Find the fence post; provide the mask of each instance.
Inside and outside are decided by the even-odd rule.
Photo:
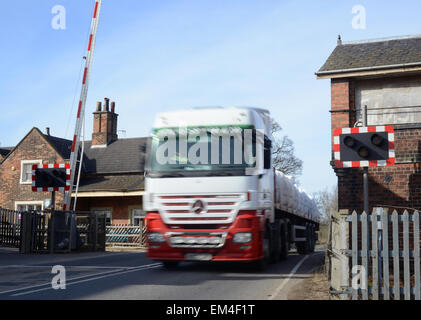
[[[329,282],[330,280],[331,282],[331,262],[330,253],[332,250],[332,224],[332,214],[329,219],[328,231],[327,246],[327,253],[325,256],[325,269],[324,267],[325,274]],[[143,227],[142,229],[142,245],[143,243]]]
[[[93,229],[92,227],[94,234],[93,238],[94,240],[93,251],[97,251],[98,235],[98,213],[92,213],[91,215],[91,219],[93,222]],[[93,214],[93,218],[92,216]]]
[[[377,221],[378,215],[377,210],[374,210],[370,216],[371,220],[371,224],[372,232],[371,236],[372,244],[371,257],[372,255],[372,282],[373,300],[379,300],[379,259],[378,236],[378,219]]]
[[[403,241],[404,245],[404,279],[404,296],[405,300],[410,300],[411,298],[411,294],[410,290],[411,286],[410,281],[410,273],[409,240],[409,215],[407,210],[405,210],[403,216],[403,237],[404,237]]]
[[[348,258],[344,250],[348,250],[348,242],[349,238],[348,229],[348,224],[345,219],[349,212],[348,210],[340,210],[339,212],[335,212],[332,216],[332,241],[331,264],[331,286],[334,292],[341,292],[349,287],[349,269]],[[348,295],[342,292],[338,297],[342,300],[348,299]]]
[[[413,227],[414,233],[414,261],[415,267],[414,265],[415,281],[415,299],[417,300],[421,300],[421,294],[420,281],[421,283],[420,274],[420,241],[419,216],[419,212],[417,211],[416,210],[413,216],[414,217],[413,221],[414,229]]]
[[[33,230],[32,225],[33,227],[32,220],[32,214],[28,212],[23,212],[21,215],[21,236],[20,253],[26,254],[31,253],[31,243]]]
[[[390,287],[389,264],[389,218],[387,209],[383,209],[382,215],[381,220],[382,218],[382,229],[383,235],[382,239],[383,251],[383,259],[382,257],[383,265],[383,296],[384,300],[390,300]]]
[[[399,233],[398,218],[398,214],[396,210],[395,209],[392,215],[393,233],[393,245],[394,275],[394,300],[400,300],[400,279],[399,258]]]
[[[357,212],[354,211],[352,214],[352,265],[352,269],[356,266],[358,265],[358,217]],[[359,292],[358,294],[358,289],[354,288],[352,288],[352,299],[354,300],[358,300]]]
[[[361,257],[362,265],[364,269],[364,275],[365,275],[363,280],[364,284],[364,287],[362,291],[362,299],[364,300],[368,300],[368,277],[369,265],[368,261],[369,257],[369,247],[368,245],[369,241],[368,234],[369,236],[368,227],[368,214],[364,211],[362,215],[361,216],[361,231],[362,239],[361,243],[362,251]]]
[[[50,246],[49,250],[51,254],[53,254],[55,250],[55,216],[52,211],[50,216],[49,223],[49,228],[50,242]]]

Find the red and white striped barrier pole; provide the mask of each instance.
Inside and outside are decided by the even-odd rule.
[[[68,210],[70,207],[76,168],[76,161],[78,154],[82,124],[84,120],[86,102],[88,89],[89,77],[92,63],[99,17],[102,0],[95,0],[94,10],[92,19],[88,46],[84,71],[83,76],[80,99],[78,105],[77,116],[74,135],[72,145],[70,159],[70,189],[64,193],[64,201],[63,210]]]

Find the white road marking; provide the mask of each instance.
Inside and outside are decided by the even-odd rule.
[[[269,300],[273,300],[277,297],[279,293],[285,286],[291,278],[298,270],[301,266],[310,256],[311,255],[306,255],[297,263],[288,276],[276,289],[269,298]]]
[[[114,266],[80,266],[74,265],[76,266],[71,265],[65,266],[66,269],[71,268],[90,269],[131,269],[139,267],[139,266],[134,267]],[[8,265],[6,266],[0,266],[0,268],[51,268],[55,265]]]
[[[57,263],[54,262],[56,261],[51,261],[52,257],[46,261],[43,262],[46,263],[62,264],[62,265],[68,262],[72,262],[82,260],[86,260],[100,258],[114,257],[120,255],[125,255],[137,253],[144,253],[142,252],[104,252],[106,253],[101,253],[96,255],[88,256],[89,255],[71,256],[73,257],[66,256],[61,256],[65,259],[63,261],[57,261]],[[0,265],[0,268],[5,268],[19,266],[26,266],[24,265]],[[70,257],[67,260],[66,258]],[[1,253],[1,248],[0,251]],[[126,267],[121,267],[124,268]]]
[[[82,280],[76,281],[74,281],[70,283],[66,282],[66,287],[76,284],[92,281],[100,279],[128,273],[145,270],[155,268],[161,267],[163,265],[160,263],[158,264],[141,267],[134,269],[123,271],[121,272],[117,271],[111,274],[104,275]],[[44,288],[14,294],[11,296],[17,296],[26,295],[34,293],[48,290],[52,290],[52,286]],[[96,275],[92,275],[90,276],[94,276]],[[74,280],[76,279],[72,279],[70,280]],[[101,274],[96,274],[99,275]]]
[[[49,286],[48,290],[49,289],[51,289],[51,282],[50,282],[42,284],[36,285],[35,285],[19,288],[17,288],[0,292],[0,295],[17,291],[19,291],[36,288],[40,287]],[[112,273],[114,273],[125,269],[118,269],[116,270],[108,271],[100,273],[85,275],[68,279],[67,281],[70,281],[82,279],[89,277],[93,277],[102,275],[106,275]],[[155,264],[151,264],[135,267],[131,267],[134,268],[129,270],[131,271],[135,271],[138,269],[147,267],[152,266],[160,266],[163,264],[159,263],[153,263]]]

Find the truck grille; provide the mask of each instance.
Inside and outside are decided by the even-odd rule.
[[[238,211],[241,202],[246,201],[246,195],[238,194],[218,194],[216,195],[174,195],[158,196],[159,208],[160,213],[166,223],[175,224],[195,224],[199,223],[204,224],[227,224],[232,222]]]

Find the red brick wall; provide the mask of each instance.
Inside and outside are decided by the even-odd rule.
[[[332,79],[331,86],[331,106],[332,122],[331,120],[332,134],[335,129],[351,127],[355,122],[355,95],[354,84],[353,80],[343,79]],[[333,151],[333,133],[332,135],[332,153]]]
[[[15,201],[43,201],[51,198],[51,193],[47,192],[33,192],[31,188],[31,184],[20,184],[21,174],[21,160],[43,160],[43,163],[63,163],[64,160],[59,156],[47,141],[43,138],[38,130],[32,129],[26,137],[0,166],[0,207],[11,209],[15,209]],[[56,206],[63,201],[63,193],[56,193]]]
[[[421,172],[419,164],[397,164],[396,166],[384,168],[369,168],[369,201],[370,207],[400,207],[421,209]],[[357,210],[361,211],[363,207],[363,186],[362,169],[355,169],[338,170],[339,178],[338,176],[339,209]]]
[[[89,211],[93,208],[112,208],[112,224],[127,224],[131,223],[130,210],[130,206],[142,206],[142,196],[133,196],[131,197],[113,197],[79,198],[77,204],[77,210],[84,211]]]
[[[397,164],[393,167],[379,168],[369,168],[369,201],[370,207],[379,206],[403,207],[421,209],[421,127],[412,129],[397,128],[395,125],[395,147]],[[351,127],[356,123],[355,104],[355,86],[353,80],[343,79],[333,79],[331,84],[332,104],[332,141],[333,139],[333,130],[337,128]],[[339,205],[339,209],[362,210],[363,206],[363,186],[362,169],[353,168],[355,169],[335,169],[338,179]]]

